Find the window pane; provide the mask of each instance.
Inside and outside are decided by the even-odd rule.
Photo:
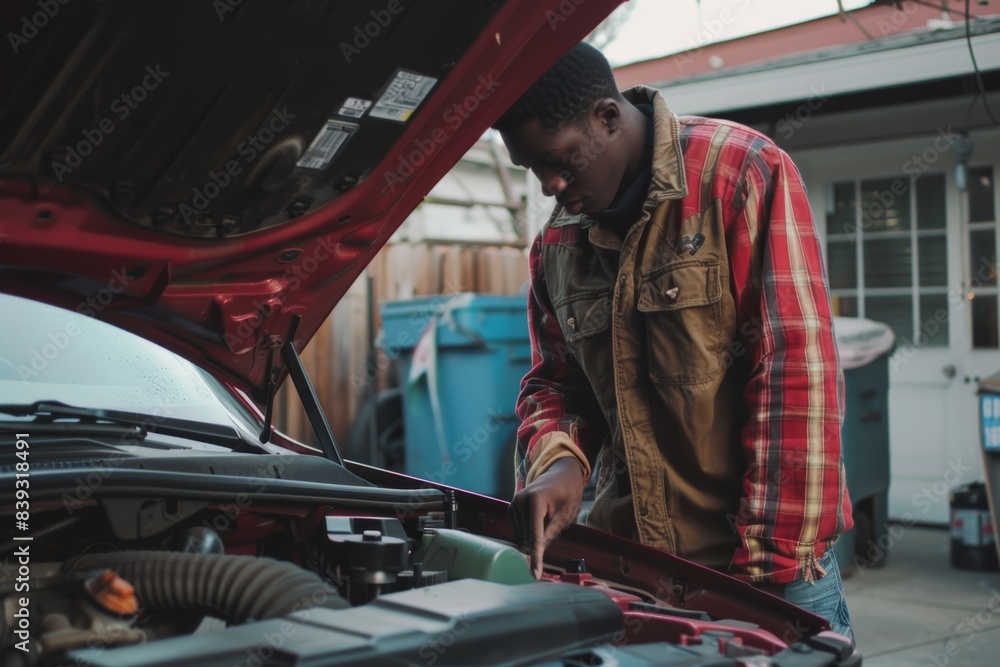
[[[864,258],[865,284],[866,288],[899,287],[912,286],[912,263],[911,242],[909,237],[904,238],[883,239],[866,241],[864,245]]]
[[[969,169],[968,184],[968,189],[970,209],[970,222],[990,222],[995,220],[994,213],[993,171],[991,167],[981,167]]]
[[[846,289],[857,288],[857,271],[856,248],[855,241],[830,240],[828,244],[828,261],[827,268],[829,276],[830,287],[834,289]]]
[[[866,297],[865,302],[866,318],[888,324],[893,330],[898,340],[913,341],[913,301],[911,296],[895,296],[887,297],[879,296],[877,297]]]
[[[855,317],[859,317],[859,302],[857,297],[853,296],[832,296],[832,308],[834,316]]]
[[[908,178],[898,178],[894,179],[877,179],[862,181],[861,185],[862,229],[867,232],[905,231],[910,229],[910,183]]]
[[[827,235],[849,234],[854,235],[857,227],[856,218],[855,182],[839,182],[828,186],[827,195],[831,200],[828,204],[827,225]]]
[[[947,347],[949,343],[948,323],[949,319],[948,299],[946,295],[922,295],[920,299],[920,318],[917,335],[917,344],[924,346],[941,347]]]
[[[918,240],[919,263],[918,268],[919,281],[921,286],[947,286],[947,240],[945,236],[938,236],[921,236]]]
[[[998,312],[997,295],[977,295],[972,301],[973,348],[980,349],[996,349],[998,345]]]
[[[927,174],[918,178],[916,182],[917,194],[917,221],[919,229],[944,229],[946,225],[945,196],[945,176],[941,174]]]
[[[975,230],[970,232],[970,269],[971,275],[969,279],[974,288],[997,285],[996,248],[996,241],[995,230],[989,229],[987,230]]]

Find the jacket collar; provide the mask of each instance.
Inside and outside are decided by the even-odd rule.
[[[687,195],[687,186],[680,140],[680,126],[677,117],[670,111],[662,94],[656,89],[641,85],[622,90],[622,95],[632,104],[651,104],[653,108],[653,137],[652,176],[646,205],[659,206],[664,201],[671,199],[681,199]],[[557,206],[546,225],[553,227],[560,227],[576,224],[591,226],[595,224],[595,220],[583,214],[575,215],[568,214],[562,206]]]

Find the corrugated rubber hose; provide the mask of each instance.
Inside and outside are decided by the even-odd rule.
[[[85,555],[71,559],[64,566],[64,571],[80,571],[110,569],[134,586],[140,608],[158,612],[176,612],[213,616],[234,624],[283,616],[295,611],[311,608],[343,609],[350,606],[336,589],[325,582],[316,574],[293,564],[272,559],[230,555],[204,555],[170,552],[125,551]]]

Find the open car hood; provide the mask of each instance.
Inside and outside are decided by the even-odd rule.
[[[460,0],[244,1],[15,0],[0,7],[0,26],[8,42],[0,56],[0,290],[85,313],[145,337],[224,377],[264,401],[269,353],[284,343],[295,315],[301,316],[293,341],[300,350],[393,231],[481,134],[537,77],[606,16],[622,0]]]

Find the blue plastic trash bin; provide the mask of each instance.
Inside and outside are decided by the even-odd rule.
[[[518,423],[514,410],[520,382],[530,368],[530,345],[527,326],[526,297],[463,294],[455,296],[438,296],[383,303],[382,311],[384,337],[382,346],[387,355],[398,360],[400,386],[404,387],[404,420],[406,436],[406,474],[508,500],[514,489],[513,450]],[[433,320],[434,326],[434,361],[418,366],[428,369],[417,378],[410,378],[417,342]]]

